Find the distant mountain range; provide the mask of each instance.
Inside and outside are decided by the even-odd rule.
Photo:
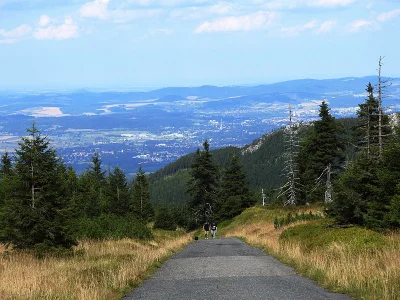
[[[143,164],[145,171],[152,172],[186,154],[195,150],[206,139],[211,140],[211,146],[217,148],[231,145],[240,147],[250,143],[264,134],[285,124],[288,118],[288,108],[290,104],[295,114],[296,120],[309,122],[317,117],[319,105],[323,100],[328,102],[334,116],[339,117],[354,117],[358,104],[363,102],[366,96],[365,88],[368,83],[376,84],[377,76],[359,78],[350,77],[346,78],[321,80],[305,79],[253,86],[230,86],[170,87],[144,92],[92,92],[85,90],[72,92],[26,93],[7,92],[0,93],[0,151],[14,151],[17,142],[34,120],[41,131],[48,136],[65,161],[80,170],[84,169],[95,151],[101,153],[104,164],[112,166],[118,165],[130,173],[135,173],[139,164]],[[400,78],[391,78],[391,85],[385,90],[383,102],[387,110],[400,111]]]

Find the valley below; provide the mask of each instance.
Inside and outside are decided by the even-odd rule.
[[[363,102],[366,96],[365,87],[368,83],[376,81],[376,76],[358,78],[347,78],[323,80],[297,80],[257,86],[231,86],[219,87],[211,86],[166,88],[144,92],[94,92],[87,90],[64,92],[53,91],[23,92],[0,92],[0,151],[13,153],[22,136],[26,136],[26,129],[34,122],[40,131],[48,137],[52,145],[64,162],[80,172],[87,168],[95,152],[99,152],[103,166],[112,168],[118,166],[128,174],[135,174],[140,164],[145,172],[153,172],[200,147],[204,140],[208,140],[213,149],[231,146],[243,147],[265,134],[286,125],[289,119],[289,108],[293,111],[293,122],[309,122],[318,118],[318,109],[322,101],[328,102],[333,115],[337,118],[356,116],[358,104]],[[385,92],[384,104],[387,112],[400,111],[400,79],[391,79],[391,85]]]

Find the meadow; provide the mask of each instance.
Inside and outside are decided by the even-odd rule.
[[[162,262],[181,249],[192,240],[192,235],[181,232],[171,232],[156,230],[154,234],[154,239],[150,241],[140,241],[132,239],[110,240],[82,240],[69,256],[62,255],[58,257],[51,256],[39,258],[29,252],[18,252],[8,251],[4,248],[0,248],[0,299],[6,300],[13,299],[51,299],[74,300],[119,299],[137,285],[152,274]]]
[[[276,229],[273,221],[290,213],[309,213],[320,214],[319,208],[299,208],[291,209],[254,207],[247,210],[228,224],[223,227],[221,232],[223,236],[236,236],[244,239],[247,243],[261,248],[273,256],[294,267],[298,273],[317,281],[321,285],[333,291],[346,293],[358,299],[371,299],[394,300],[400,298],[400,234],[396,232],[389,232],[385,235],[358,227],[338,228],[334,226],[331,220],[325,219],[294,222]]]

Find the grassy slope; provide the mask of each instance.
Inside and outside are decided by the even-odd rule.
[[[242,238],[248,243],[262,248],[267,252],[284,262],[295,267],[298,272],[316,281],[320,284],[334,291],[347,293],[359,299],[399,299],[400,295],[398,288],[400,284],[400,235],[395,233],[384,236],[375,232],[358,227],[344,228],[335,228],[331,226],[331,221],[326,219],[293,223],[277,230],[274,228],[273,221],[275,217],[284,217],[291,209],[254,207],[247,210],[228,224],[220,224],[221,234],[225,236],[237,236]],[[318,212],[318,208],[303,207],[298,210]]]
[[[0,247],[0,299],[75,299],[79,300],[94,299],[119,299],[127,292],[153,274],[160,264],[192,241],[192,234],[154,230],[154,240],[148,241],[140,241],[132,239],[97,241],[93,240],[81,241],[77,247],[74,255],[66,257],[48,257],[44,259],[38,259],[29,253],[7,252]]]

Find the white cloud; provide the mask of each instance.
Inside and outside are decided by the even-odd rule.
[[[315,33],[318,34],[324,34],[330,32],[336,24],[337,21],[335,20],[329,20],[331,21],[326,21],[322,23],[316,31]]]
[[[213,5],[207,6],[193,6],[181,8],[174,9],[170,14],[170,18],[180,18],[186,20],[192,20],[208,18],[208,17],[213,16],[231,15],[235,13],[237,14],[240,12],[240,8],[238,6],[234,6],[230,3],[222,2]]]
[[[116,23],[125,23],[134,20],[140,19],[153,18],[157,17],[161,14],[161,10],[157,9],[143,9],[141,10],[117,10],[109,11],[108,15],[108,19],[113,22]]]
[[[116,23],[125,23],[133,20],[147,18],[152,18],[156,17],[160,15],[161,11],[160,9],[121,9],[121,8],[113,10],[108,9],[108,6],[111,0],[95,0],[85,4],[79,11],[81,16],[87,18],[93,18],[103,20],[105,20]],[[134,1],[136,5],[144,6],[145,5],[150,4],[150,1],[142,0],[144,1],[138,0],[140,1]],[[132,1],[129,3],[133,3]],[[124,5],[120,6],[123,7]]]
[[[200,6],[206,4],[211,4],[215,2],[215,0],[125,0],[122,6],[126,7],[127,6],[143,6],[164,7],[171,7],[169,8],[187,6],[185,7],[192,6]]]
[[[127,0],[129,1],[125,1],[124,5],[133,4],[131,5],[147,6],[151,4],[153,2],[150,0]]]
[[[58,26],[52,26],[36,28],[36,29],[33,35],[35,39],[42,40],[63,40],[77,37],[79,28],[74,22],[71,17],[66,17],[63,24],[62,24]]]
[[[221,18],[211,22],[205,22],[198,26],[194,31],[195,33],[212,32],[235,31],[243,31],[258,30],[263,29],[272,24],[272,23],[276,18],[276,12],[263,12],[261,11],[254,14],[247,15],[235,17],[227,17]]]
[[[44,27],[51,23],[51,21],[52,21],[50,17],[46,15],[42,15],[40,18],[40,19],[38,23],[38,24],[40,27]]]
[[[9,44],[17,42],[24,36],[28,34],[32,31],[32,28],[28,25],[23,24],[13,29],[8,31],[3,29],[0,29],[0,43],[5,44],[5,43]]]
[[[19,41],[18,39],[0,39],[0,44],[11,44],[15,43]]]
[[[399,16],[400,16],[400,9],[396,9],[385,13],[380,14],[377,16],[377,20],[380,22],[383,22],[388,21]]]
[[[369,21],[363,20],[358,20],[353,22],[348,25],[349,29],[350,32],[355,33],[356,33],[364,29],[369,30],[371,30],[373,27],[373,23]]]
[[[347,6],[357,1],[358,0],[308,0],[307,3],[308,6],[319,7],[334,7]]]
[[[0,37],[7,38],[19,38],[28,33],[31,31],[31,27],[28,25],[23,24],[25,25],[20,25],[20,26],[8,31],[4,30],[5,29],[0,29]]]
[[[106,19],[108,15],[108,5],[110,0],[96,0],[87,3],[83,6],[82,6],[79,12],[82,17],[91,18]]]
[[[264,5],[264,8],[274,10],[290,9],[294,9],[300,7],[314,7],[318,8],[319,7],[324,8],[343,7],[348,6],[356,2],[358,0],[275,0],[271,1],[267,1]],[[260,3],[261,1],[256,2]]]
[[[314,29],[318,27],[318,23],[314,20],[313,21],[300,25],[296,26],[288,27],[281,28],[281,33],[285,34],[283,35],[286,36],[296,36],[300,34],[302,32]]]
[[[295,26],[281,28],[281,33],[285,36],[298,36],[301,32],[311,31],[315,34],[319,35],[320,34],[325,34],[329,32],[333,29],[336,24],[337,20],[332,20],[326,21],[320,24],[316,21],[314,20],[307,23]]]
[[[233,9],[233,7],[231,3],[219,3],[214,5],[213,5],[209,7],[209,11],[212,13],[217,14],[225,14],[230,13]]]

